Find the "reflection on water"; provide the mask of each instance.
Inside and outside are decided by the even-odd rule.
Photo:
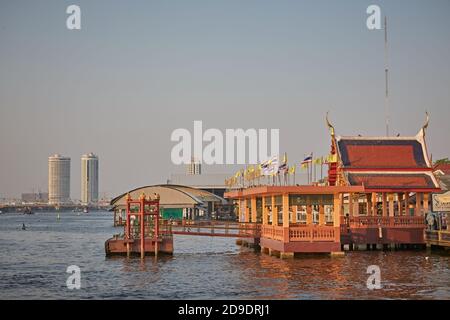
[[[40,213],[30,216],[15,214],[0,214],[0,298],[35,299],[117,298],[122,299],[296,299],[450,299],[450,280],[449,257],[425,251],[371,252],[348,252],[345,257],[333,258],[326,256],[306,256],[289,260],[282,260],[235,245],[235,239],[182,236],[176,236],[174,256],[147,257],[143,262],[138,258],[104,258],[104,241],[119,230],[112,228],[112,216],[106,212],[85,214],[78,216],[74,213],[61,213],[61,221],[57,220],[55,213]],[[368,265],[377,265],[381,267],[382,289],[371,291],[365,286],[368,276],[366,272]],[[66,268],[70,265],[77,265],[82,269],[81,290],[68,290],[66,286],[67,275]],[[27,231],[21,231],[22,223],[26,223]]]

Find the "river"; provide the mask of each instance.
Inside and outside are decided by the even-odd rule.
[[[77,213],[61,212],[59,221],[56,213],[37,213],[33,215],[25,215],[9,213],[0,215],[0,299],[450,299],[450,256],[428,251],[362,251],[346,252],[346,257],[308,256],[287,260],[283,260],[237,246],[234,238],[174,236],[174,256],[147,257],[143,262],[138,258],[128,258],[123,257],[105,258],[104,241],[123,229],[112,227],[112,214],[108,212]],[[369,276],[366,272],[369,265],[378,265],[381,271],[381,290],[368,290],[366,283]],[[68,290],[66,283],[69,274],[65,272],[70,265],[79,266],[81,271],[81,289]],[[21,230],[24,222],[27,230]]]

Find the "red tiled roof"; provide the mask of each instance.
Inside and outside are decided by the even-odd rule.
[[[435,164],[434,171],[439,170],[441,170],[446,175],[450,175],[450,164],[437,164],[436,166]]]
[[[364,185],[366,189],[417,189],[429,189],[440,188],[428,173],[406,173],[405,174],[399,173],[349,173],[347,175],[350,185]]]
[[[428,165],[424,155],[426,154],[423,144],[414,138],[408,139],[398,139],[394,138],[390,139],[379,139],[375,138],[371,139],[363,138],[339,138],[337,142],[339,151],[344,168],[364,168],[368,169],[381,168],[399,168],[403,169],[408,168],[427,168]]]

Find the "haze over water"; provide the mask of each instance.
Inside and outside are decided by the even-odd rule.
[[[114,298],[123,299],[450,299],[450,273],[448,257],[426,251],[395,251],[390,252],[374,251],[347,252],[344,258],[331,258],[327,256],[310,256],[284,260],[237,246],[233,238],[174,236],[174,256],[148,257],[143,262],[138,258],[105,258],[104,242],[114,234],[122,233],[124,229],[112,227],[112,214],[105,212],[82,214],[65,212],[60,214],[61,220],[57,222],[56,213],[37,213],[31,216],[16,214],[0,214],[0,299],[110,299]],[[366,286],[367,276],[366,272],[368,265],[380,265],[382,290],[368,290]],[[81,290],[69,290],[66,286],[67,275],[66,268],[70,265],[78,265],[81,269]],[[27,231],[21,231],[22,223],[26,223]]]

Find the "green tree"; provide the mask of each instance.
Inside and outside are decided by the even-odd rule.
[[[435,165],[444,164],[450,164],[450,162],[449,158],[442,158],[444,159],[440,159],[435,161]]]

